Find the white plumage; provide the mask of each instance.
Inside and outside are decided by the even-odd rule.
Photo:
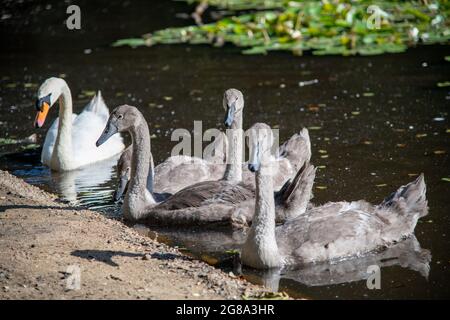
[[[100,91],[94,96],[90,102],[79,115],[72,113],[72,104],[70,91],[66,83],[63,79],[55,78],[50,78],[44,82],[39,91],[38,97],[42,97],[50,94],[52,105],[60,96],[60,116],[53,123],[47,133],[43,147],[41,158],[42,162],[47,165],[52,169],[58,171],[65,171],[77,169],[84,166],[110,158],[118,154],[125,148],[120,134],[115,135],[106,143],[99,147],[96,147],[95,143],[105,126],[109,116],[109,110],[102,97]],[[61,134],[62,131],[67,134]]]

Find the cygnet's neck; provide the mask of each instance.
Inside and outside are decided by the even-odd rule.
[[[243,146],[242,111],[240,111],[235,117],[230,129],[227,130],[227,135],[229,143],[229,150],[227,158],[227,162],[225,171],[224,176],[224,180],[228,181],[232,183],[238,183],[242,181],[242,174],[243,152]]]
[[[131,170],[130,187],[124,202],[124,217],[129,219],[136,220],[143,218],[148,208],[155,205],[156,202],[152,195],[147,189],[149,175],[151,151],[149,129],[144,117],[141,114],[137,124],[130,129],[133,145],[133,154],[131,166]]]
[[[282,263],[275,235],[275,207],[272,180],[272,168],[263,164],[260,169],[255,175],[256,185],[255,214],[253,218],[252,225],[248,233],[247,239],[242,250],[242,259],[245,264],[255,268],[264,269],[280,267]]]

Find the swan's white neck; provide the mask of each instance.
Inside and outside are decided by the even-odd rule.
[[[152,179],[152,176],[149,171],[150,169],[150,161],[151,151],[149,130],[144,118],[140,115],[139,123],[131,128],[130,131],[132,137],[133,155],[131,165],[131,172],[130,185],[124,201],[123,212],[125,218],[131,220],[138,220],[144,217],[149,208],[155,205],[156,202],[152,195],[147,189],[148,178]]]
[[[70,90],[65,82],[61,89],[61,93],[59,97],[59,120],[57,136],[51,159],[51,167],[52,169],[65,171],[73,169],[73,160],[72,137],[72,98]]]
[[[227,130],[227,135],[230,142],[229,145],[229,150],[227,158],[227,162],[225,171],[223,179],[232,183],[238,183],[242,181],[242,174],[243,152],[243,148],[242,143],[243,139],[242,110],[236,116],[231,126],[231,130]]]
[[[273,191],[271,170],[270,166],[262,165],[260,169],[256,174],[256,195],[255,214],[245,243],[242,249],[242,260],[245,264],[258,269],[264,269],[280,267],[282,263],[275,236],[275,207]]]

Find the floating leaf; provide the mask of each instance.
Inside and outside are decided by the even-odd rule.
[[[29,144],[24,146],[23,145],[22,150],[25,150],[36,149],[40,147],[40,145],[36,144]]]
[[[373,97],[375,94],[371,92],[364,92],[363,95],[365,97]]]
[[[263,54],[263,55],[267,54],[267,52],[266,47],[253,47],[253,48],[242,51],[242,53],[248,55],[252,55]]]
[[[416,138],[422,138],[427,136],[427,134],[425,133],[418,133],[420,134],[416,134]]]
[[[146,41],[142,38],[132,38],[128,39],[122,39],[117,41],[112,44],[113,47],[126,46],[136,47],[146,45]]]
[[[385,187],[388,185],[384,183],[382,184],[377,184],[376,187]]]
[[[315,84],[316,84],[320,81],[318,79],[315,79],[306,81],[301,81],[297,84],[301,87],[307,86]]]
[[[450,178],[448,177],[444,177],[442,178],[441,179],[441,180],[446,182],[450,182]]]
[[[307,128],[310,130],[320,130],[323,128],[319,126],[312,126]]]
[[[437,85],[439,87],[449,87],[450,85],[450,81],[446,81],[444,82],[438,82]]]
[[[270,51],[277,50],[289,51],[296,55],[302,55],[304,51],[311,51],[315,55],[373,55],[406,51],[407,46],[415,46],[419,39],[424,43],[447,43],[450,39],[447,20],[449,7],[441,1],[432,11],[426,1],[384,1],[380,3],[386,16],[382,19],[380,28],[374,29],[368,28],[367,19],[368,19],[367,8],[372,2],[368,0],[354,1],[268,0],[185,0],[189,3],[206,3],[211,7],[217,7],[228,14],[220,20],[204,25],[194,25],[177,28],[168,28],[145,35],[140,38],[121,39],[111,44],[116,47],[125,45],[133,47],[175,43],[208,44],[219,47],[228,42],[243,48],[243,54],[266,54]],[[410,30],[417,30],[416,34],[412,34]]]
[[[90,97],[94,96],[96,93],[96,91],[88,90],[83,90],[81,93],[83,96]]]
[[[435,154],[438,155],[446,154],[446,151],[444,150],[436,150],[432,152]]]
[[[5,145],[16,144],[20,142],[21,141],[15,140],[17,139],[7,138],[0,138],[0,147],[1,145]]]
[[[308,111],[314,112],[318,112],[320,109],[318,105],[314,104],[309,104],[308,106],[307,104]]]
[[[324,190],[328,188],[325,186],[316,186],[316,189],[320,190]]]
[[[19,140],[11,138],[0,138],[0,146],[6,145],[10,145],[21,144],[20,149],[25,150],[33,149],[38,148],[41,146],[35,143],[35,135],[32,135],[24,139]]]

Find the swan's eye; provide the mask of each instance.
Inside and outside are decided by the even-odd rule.
[[[120,113],[117,117],[118,120],[122,120],[123,119],[123,115],[121,114]]]

